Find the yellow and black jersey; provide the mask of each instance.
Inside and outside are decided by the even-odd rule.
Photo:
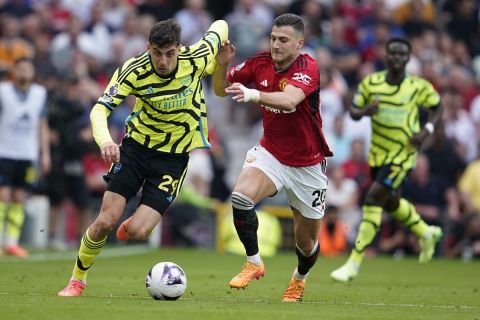
[[[112,139],[105,131],[106,121],[97,118],[105,118],[129,95],[133,95],[137,98],[133,111],[125,121],[126,127],[126,135],[143,145],[149,148],[168,153],[185,153],[195,148],[209,148],[208,131],[205,100],[201,80],[202,76],[213,73],[214,58],[223,42],[227,40],[228,30],[226,23],[222,21],[216,21],[199,42],[189,47],[183,47],[179,56],[177,66],[173,73],[166,77],[159,76],[155,71],[148,51],[129,60],[116,70],[104,93],[98,100],[92,111],[91,118],[95,139],[99,145]]]
[[[395,164],[405,169],[409,169],[415,166],[417,149],[408,142],[412,136],[420,131],[419,107],[432,108],[440,104],[439,94],[427,80],[415,76],[407,75],[399,85],[389,84],[386,80],[386,71],[372,73],[365,77],[360,83],[356,94],[353,100],[353,107],[360,108],[379,100],[379,108],[378,113],[372,116],[372,135],[369,156],[369,166],[378,167],[390,164]]]

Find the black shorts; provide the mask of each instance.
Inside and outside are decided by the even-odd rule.
[[[189,158],[188,154],[175,154],[165,153],[150,149],[143,146],[130,138],[124,138],[120,147],[120,162],[113,164],[108,172],[104,177],[108,184],[106,190],[122,195],[127,201],[135,195],[143,185],[140,203],[148,206],[156,210],[162,215],[171,204],[177,195],[185,176]]]
[[[66,198],[70,198],[77,208],[84,209],[89,208],[89,191],[84,176],[70,175],[66,174],[63,172],[52,172],[48,179],[48,184],[47,191],[52,206],[59,206]]]
[[[412,169],[406,169],[398,165],[392,164],[379,167],[372,167],[370,171],[371,173],[371,180],[376,181],[381,184],[392,190],[397,190],[407,178],[411,170]]]
[[[38,179],[38,174],[36,169],[32,161],[28,160],[16,160],[12,159],[0,158],[0,186],[6,186],[14,188],[29,189]]]

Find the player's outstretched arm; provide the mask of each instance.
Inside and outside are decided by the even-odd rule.
[[[239,83],[234,83],[225,89],[226,92],[233,95],[232,99],[238,102],[250,102],[257,103],[280,110],[289,112],[294,111],[299,103],[305,99],[305,94],[303,90],[292,85],[287,85],[283,91],[271,92],[265,92],[254,89],[247,88]]]

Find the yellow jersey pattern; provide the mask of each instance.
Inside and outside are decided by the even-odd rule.
[[[419,107],[432,108],[440,105],[440,96],[429,82],[421,78],[409,75],[398,85],[391,85],[386,80],[386,71],[379,71],[366,76],[359,85],[353,100],[353,107],[360,109],[379,100],[379,112],[371,117],[372,125],[372,135],[369,156],[369,166],[378,167],[390,164],[394,164],[405,169],[409,169],[415,167],[417,151],[409,142],[412,136],[420,131]]]
[[[179,154],[184,153],[196,148],[210,148],[208,137],[208,130],[205,100],[201,80],[208,65],[213,62],[222,42],[226,40],[222,29],[217,32],[210,29],[199,42],[189,47],[183,47],[179,56],[176,69],[167,77],[160,76],[155,71],[148,51],[127,61],[119,68],[115,72],[103,95],[98,100],[96,106],[100,105],[112,112],[128,95],[136,96],[136,102],[133,111],[125,121],[126,129],[126,135],[144,146],[162,152]]]

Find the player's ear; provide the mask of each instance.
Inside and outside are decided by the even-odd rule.
[[[304,38],[302,37],[301,39],[300,37],[297,43],[297,50],[299,50],[303,47],[304,43]]]

